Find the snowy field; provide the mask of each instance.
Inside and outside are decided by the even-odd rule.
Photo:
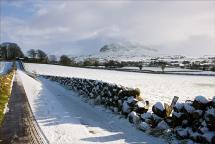
[[[101,107],[97,106],[93,106],[89,104],[84,102],[78,94],[64,88],[58,84],[42,78],[36,80],[30,77],[23,72],[19,70],[17,72],[17,77],[19,81],[23,83],[24,87],[26,93],[31,107],[37,121],[41,129],[51,144],[59,143],[60,144],[85,144],[98,143],[113,144],[136,143],[140,144],[147,143],[154,143],[158,144],[167,143],[162,139],[153,137],[142,132],[138,130],[134,127],[125,119],[120,117],[120,115],[116,115],[109,111]]]
[[[196,75],[200,74],[211,75],[215,75],[215,72],[210,71],[194,70],[190,69],[174,68],[167,68],[169,67],[165,68],[165,72],[172,73],[176,73],[191,74],[198,74]],[[162,69],[159,67],[143,67],[142,70],[147,70],[157,72],[162,72]],[[120,69],[128,69],[135,70],[139,70],[139,68],[137,67],[124,67]]]
[[[215,94],[215,77],[209,76],[199,76],[175,75],[153,74],[142,73],[124,72],[119,71],[101,70],[94,69],[78,68],[61,66],[41,64],[27,64],[26,62],[25,67],[29,72],[36,72],[37,74],[41,74],[61,76],[72,77],[85,78],[99,80],[112,83],[121,84],[121,85],[136,88],[140,88],[141,92],[141,96],[145,99],[149,100],[151,104],[153,104],[158,101],[162,101],[165,102],[170,103],[174,96],[179,96],[179,101],[193,100],[195,96],[200,95],[206,96],[208,98],[212,98]]]
[[[0,61],[0,75],[5,74],[9,71],[7,70],[10,70],[12,67],[13,62],[12,64],[12,62],[8,62]]]
[[[165,70],[166,71],[171,71],[169,72],[174,71],[191,71],[189,72],[197,71],[201,72],[201,70],[193,70],[189,69],[175,68],[170,68],[166,67]],[[162,71],[161,67],[143,67],[142,70],[148,70],[161,72]],[[122,69],[132,69],[139,70],[139,68],[137,67],[122,67]]]

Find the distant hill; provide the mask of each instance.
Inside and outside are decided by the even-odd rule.
[[[151,48],[150,48],[140,44],[134,44],[128,43],[130,44],[126,43],[125,44],[119,43],[111,43],[113,44],[105,45],[100,49],[100,52],[126,52],[124,51],[129,52],[141,52],[141,53],[145,52],[147,55],[147,52],[156,52],[159,50]]]
[[[80,56],[75,59],[80,60],[82,60],[86,58],[95,58],[101,61],[109,60],[126,61],[138,61],[142,60],[149,59],[152,57],[156,57],[161,56],[161,51],[157,50],[158,49],[148,47],[144,45],[137,43],[133,43],[127,42],[125,43],[113,43],[104,45],[99,51],[99,53],[92,55],[84,56]]]

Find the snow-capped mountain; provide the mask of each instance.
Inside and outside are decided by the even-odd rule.
[[[76,59],[76,61],[82,61],[87,58],[94,58],[100,61],[112,60],[123,61],[137,61],[148,60],[152,58],[157,58],[157,57],[165,59],[179,59],[185,56],[180,55],[178,55],[167,53],[169,52],[167,49],[163,48],[158,49],[153,47],[146,46],[142,44],[138,43],[125,42],[123,43],[113,43],[104,45],[99,51],[98,53],[90,55],[86,55],[75,57]]]
[[[137,43],[130,43],[126,42],[128,43],[114,43],[105,45],[100,49],[98,53],[92,55],[84,56],[79,56],[77,59],[79,60],[87,58],[96,58],[102,61],[105,60],[109,60],[128,61],[137,61],[142,60],[153,57],[156,57],[160,55],[160,53],[157,49],[151,48],[141,44]]]
[[[105,45],[100,49],[100,52],[129,52],[127,53],[136,52],[147,53],[151,52],[149,53],[154,53],[158,51],[159,50],[155,49],[142,45],[137,43],[138,44],[124,43],[111,43],[113,44]]]

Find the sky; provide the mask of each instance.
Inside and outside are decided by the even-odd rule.
[[[175,54],[193,55],[197,56],[204,55],[215,55],[215,1],[211,0],[176,0],[172,1],[166,0],[132,0],[118,0],[114,1],[84,0],[79,1],[75,0],[0,0],[0,33],[0,42],[16,42],[25,52],[30,49],[41,49],[50,54],[61,54],[80,55],[96,53],[103,45],[113,43],[124,43],[128,42],[134,44],[138,43],[146,46],[158,49],[166,48],[170,52],[174,51]]]

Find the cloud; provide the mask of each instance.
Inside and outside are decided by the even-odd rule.
[[[182,42],[175,45],[176,53],[178,50],[178,53],[186,53],[188,55],[192,56],[207,55],[211,55],[215,54],[215,42],[213,38],[206,35],[192,35],[194,36],[190,36],[187,40],[182,41]]]
[[[3,3],[2,6],[7,7],[2,10],[7,11],[7,8],[16,7],[21,11],[28,5],[28,11],[23,11],[23,15],[25,15],[25,19],[22,20],[15,12],[9,15],[3,12],[1,27],[1,42],[6,41],[10,41],[17,42],[25,51],[31,48],[42,49],[48,52],[79,54],[95,52],[105,44],[114,42],[135,41],[148,45],[157,45],[161,44],[167,46],[176,41],[182,44],[193,35],[203,35],[211,38],[215,38],[215,7],[214,9],[215,2],[211,1],[202,2],[198,1],[192,1],[188,2],[182,1],[177,1],[173,2],[167,1],[163,2],[155,1],[109,1],[105,2],[93,1],[88,2],[86,1],[38,1],[36,2],[32,1],[27,3],[23,2],[19,4],[19,2],[7,3],[7,5]],[[201,51],[199,47],[195,47],[196,51]],[[211,47],[215,47],[213,42]]]

